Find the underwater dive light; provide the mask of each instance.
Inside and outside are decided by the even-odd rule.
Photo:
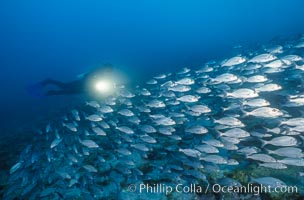
[[[98,92],[102,94],[106,94],[111,93],[114,89],[114,83],[113,85],[112,81],[103,79],[102,80],[98,80],[95,84],[95,88]]]

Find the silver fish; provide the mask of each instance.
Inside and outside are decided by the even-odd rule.
[[[113,111],[113,110],[110,106],[106,105],[103,105],[99,107],[101,108],[97,109],[102,113],[112,113]]]
[[[278,162],[288,165],[295,166],[304,167],[304,159],[300,158],[285,158],[281,160],[278,160]]]
[[[206,144],[202,144],[204,145],[199,145],[195,146],[195,150],[196,149],[203,153],[210,153],[208,154],[215,153],[219,153],[219,151],[216,147]]]
[[[243,89],[238,89],[230,93],[227,93],[226,95],[227,97],[236,98],[246,99],[249,98],[254,98],[259,96],[258,93],[251,89],[245,88],[241,88]]]
[[[226,67],[224,66],[228,67],[241,64],[245,62],[246,60],[246,59],[240,56],[236,56],[236,57],[231,58],[224,62],[222,65],[222,66]]]
[[[254,89],[256,90],[254,91],[259,92],[268,92],[275,91],[283,89],[282,88],[280,85],[271,83],[269,84],[263,85]]]
[[[133,144],[130,146],[138,150],[146,152],[147,151],[149,151],[149,149],[146,145],[142,144],[138,143],[140,144]]]
[[[154,99],[156,100],[152,100],[145,105],[152,108],[163,108],[167,105],[163,104],[165,103],[161,101]]]
[[[210,89],[206,87],[201,87],[197,89],[196,92],[196,93],[201,94],[207,94],[211,92],[211,89]]]
[[[18,170],[22,165],[22,162],[19,162],[17,163],[10,168],[10,174],[12,174]]]
[[[282,121],[281,124],[283,124],[291,126],[300,126],[304,124],[304,118],[294,118],[284,121]]]
[[[260,75],[253,75],[255,76],[248,77],[246,80],[247,82],[252,83],[259,83],[264,82],[268,80],[266,76]]]
[[[260,166],[273,169],[286,169],[287,167],[285,164],[276,162],[272,162],[268,163],[267,162],[265,163],[259,163],[259,167]]]
[[[179,92],[187,92],[191,90],[191,87],[186,85],[176,85],[167,89],[170,91]]]
[[[50,146],[50,148],[53,148],[57,146],[62,140],[62,138],[58,138],[54,139]]]
[[[223,118],[216,120],[214,120],[214,123],[218,123],[224,125],[235,127],[244,127],[245,125],[238,119],[234,117],[223,117]]]
[[[262,143],[262,147],[268,144],[270,144],[276,146],[296,146],[298,143],[297,139],[293,137],[289,136],[279,136],[281,137],[276,137],[269,141],[261,140],[260,140]]]
[[[88,116],[87,115],[86,119],[93,122],[97,122],[102,121],[102,119],[99,115],[95,114],[93,114]]]
[[[261,63],[269,62],[274,60],[278,58],[277,57],[271,54],[262,54],[258,55],[249,60],[248,62]]]
[[[146,84],[150,85],[154,85],[158,83],[155,79],[151,79],[147,81]]]
[[[93,127],[92,130],[98,135],[102,136],[106,136],[106,135],[105,131],[98,127]]]
[[[134,96],[136,95],[131,92],[127,90],[121,90],[119,93],[120,96],[123,97],[127,98],[131,98],[136,97]]]
[[[177,81],[176,80],[176,84],[185,85],[192,85],[196,82],[191,78],[184,78],[182,79],[181,79]]]
[[[284,147],[286,148],[281,148],[274,150],[268,150],[269,155],[270,154],[274,154],[287,157],[292,158],[300,158],[304,157],[304,154],[303,154],[301,149],[294,147]]]
[[[223,73],[225,74],[222,74],[212,79],[211,78],[212,83],[220,84],[221,83],[228,83],[236,80],[239,78],[236,75],[228,73]]]
[[[206,156],[201,156],[200,159],[201,160],[208,162],[211,162],[217,164],[227,164],[228,162],[226,159],[218,155],[208,155]]]
[[[224,147],[224,144],[221,142],[217,140],[213,139],[209,139],[209,140],[202,141],[203,143],[217,147]]]
[[[299,42],[297,45],[293,46],[296,48],[304,48],[304,41]]]
[[[117,112],[117,113],[124,116],[129,117],[134,116],[134,114],[131,110],[127,109],[123,109]]]
[[[186,67],[185,68],[181,68],[183,69],[176,73],[179,74],[182,75],[180,74],[185,74],[191,71],[192,70]]]
[[[185,95],[176,99],[179,101],[180,101],[188,103],[193,103],[198,101],[199,99],[199,97],[191,95]]]
[[[266,162],[277,162],[275,161],[277,160],[272,157],[266,154],[250,154],[252,155],[248,155],[247,158],[259,161]]]
[[[265,107],[270,105],[269,101],[266,100],[261,98],[256,98],[258,99],[252,99],[243,101],[243,105],[247,105],[253,107]]]
[[[204,127],[199,125],[195,125],[197,126],[193,126],[185,129],[185,132],[189,133],[198,134],[205,134],[209,131]]]
[[[140,128],[143,132],[148,133],[155,133],[156,131],[156,130],[153,126],[145,124],[143,125],[141,125]]]
[[[100,145],[96,144],[97,143],[92,140],[87,139],[85,140],[81,140],[80,143],[85,146],[89,148],[98,148],[99,146]]]
[[[155,122],[157,125],[168,126],[175,125],[176,123],[175,121],[170,118],[166,117],[161,117],[163,118],[159,118],[155,120]]]
[[[165,74],[159,74],[159,75],[152,77],[155,79],[164,79],[168,76]]]
[[[224,136],[231,137],[240,138],[249,137],[250,135],[249,133],[239,128],[235,128],[231,129],[225,132],[219,132],[220,136]]]
[[[184,153],[186,155],[191,157],[198,158],[201,154],[198,150],[192,149],[179,149],[179,151]]]
[[[148,90],[144,88],[142,88],[140,92],[141,95],[146,96],[150,96],[151,94],[152,93]]]
[[[303,60],[303,58],[297,55],[287,55],[281,58],[284,62],[288,61],[293,62],[295,62]]]
[[[241,149],[240,148],[237,152],[247,155],[256,154],[261,151],[261,150],[254,146],[248,146],[250,147],[245,147]]]
[[[98,102],[94,101],[88,101],[90,102],[86,102],[86,105],[90,106],[94,108],[99,108],[100,106]]]
[[[172,132],[175,132],[175,129],[172,127],[168,127],[170,126],[166,127],[161,127],[158,129],[159,133],[166,135],[172,135]]]
[[[116,127],[116,129],[124,133],[129,134],[134,134],[134,131],[130,128],[127,126],[119,126],[121,127]]]
[[[221,137],[220,139],[224,144],[225,142],[228,143],[226,142],[234,144],[239,144],[240,143],[242,138],[230,137],[229,137],[223,136],[225,137]]]
[[[252,111],[248,112],[245,112],[245,115],[251,115],[256,117],[273,118],[279,117],[283,115],[283,112],[276,108],[266,107],[259,107],[261,108],[257,108]]]
[[[132,155],[131,151],[127,150],[129,149],[124,148],[120,148],[115,150],[117,151],[117,152],[121,154],[126,156],[131,155]]]
[[[280,68],[285,64],[280,60],[275,60],[271,62],[266,64],[265,66],[264,64],[264,67],[273,68]]]
[[[77,132],[77,128],[75,124],[73,123],[62,123],[62,125],[70,130],[70,131]]]
[[[94,166],[90,165],[84,165],[83,168],[87,170],[89,172],[97,173],[98,171]]]
[[[140,136],[140,139],[145,142],[153,144],[158,142],[157,141],[155,138],[154,138],[148,135],[142,135],[144,136]]]

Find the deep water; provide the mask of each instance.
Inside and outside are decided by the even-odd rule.
[[[207,1],[162,1],[144,2],[135,0],[129,1],[92,1],[88,2],[78,1],[52,1],[44,2],[32,0],[28,1],[11,1],[5,0],[0,2],[0,57],[1,121],[1,135],[5,134],[13,128],[57,110],[67,102],[74,101],[74,98],[63,98],[33,99],[25,91],[26,86],[48,77],[67,81],[75,79],[76,75],[86,72],[106,62],[112,63],[127,73],[133,79],[143,79],[159,72],[165,72],[187,66],[198,66],[207,61],[233,55],[233,46],[240,45],[249,48],[265,42],[277,37],[289,37],[303,32],[304,28],[302,20],[304,15],[302,11],[303,4],[302,0],[272,0],[268,1],[258,0],[241,1],[235,0],[227,1],[223,0]]]
[[[129,84],[136,85],[157,74],[167,72],[176,71],[184,67],[198,67],[211,60],[218,60],[229,57],[249,49],[256,49],[261,44],[297,36],[304,32],[303,15],[304,2],[300,0],[255,0],[241,1],[237,0],[177,1],[170,0],[142,1],[138,0],[126,1],[120,0],[108,1],[104,0],[84,1],[41,1],[35,0],[21,1],[1,0],[0,5],[0,89],[1,93],[0,104],[1,113],[0,118],[0,169],[7,170],[11,167],[26,144],[30,143],[40,124],[44,124],[48,121],[61,115],[87,98],[87,94],[41,98],[34,98],[27,93],[26,88],[30,85],[46,78],[52,78],[64,81],[70,81],[75,80],[76,76],[89,71],[105,63],[111,63],[128,77]]]

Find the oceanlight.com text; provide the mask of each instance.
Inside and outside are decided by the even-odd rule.
[[[153,194],[153,193],[157,194],[162,193],[168,195],[174,192],[181,193],[188,193],[207,194],[208,192],[215,193],[248,193],[252,194],[257,195],[264,193],[298,193],[298,189],[297,186],[274,186],[259,184],[250,184],[239,186],[240,185],[230,186],[226,186],[218,184],[210,184],[202,186],[203,185],[193,184],[186,185],[182,184],[171,185],[163,184],[142,184],[144,183],[136,185],[131,183],[128,187],[128,191],[130,192],[149,193]]]

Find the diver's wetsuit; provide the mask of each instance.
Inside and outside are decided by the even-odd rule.
[[[88,89],[88,85],[90,81],[99,77],[100,76],[105,76],[110,73],[111,73],[113,69],[112,65],[107,64],[109,65],[104,66],[84,75],[81,79],[70,82],[67,82],[67,83],[51,79],[46,79],[40,83],[44,87],[45,87],[49,85],[53,85],[59,88],[58,90],[49,90],[43,95],[48,96],[58,95],[73,94],[77,94],[86,92]]]
[[[56,86],[60,89],[58,90],[49,90],[44,94],[47,96],[58,95],[71,94],[75,94],[85,92],[85,81],[83,80],[82,79],[66,83],[65,83],[51,79],[47,79],[41,82],[41,83],[43,86],[52,85]]]

